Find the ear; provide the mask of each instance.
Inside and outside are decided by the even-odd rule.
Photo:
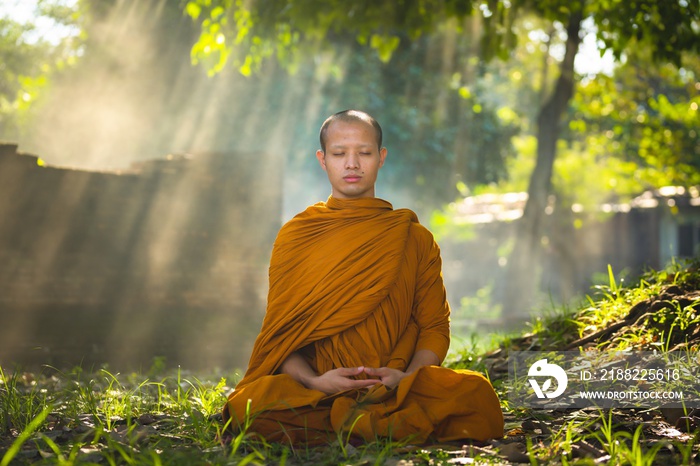
[[[316,153],[316,157],[321,167],[326,172],[325,156],[324,152],[321,150],[317,150]]]
[[[379,167],[381,167],[383,166],[387,155],[387,151],[386,147],[382,147],[379,152],[380,158],[380,162]]]

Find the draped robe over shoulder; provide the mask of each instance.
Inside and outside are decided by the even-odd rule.
[[[271,441],[312,442],[333,441],[341,433],[367,440],[383,437],[416,441],[496,438],[503,436],[503,418],[498,399],[490,383],[479,373],[433,366],[422,367],[402,379],[396,388],[390,389],[380,384],[368,389],[351,390],[331,395],[305,387],[288,375],[276,372],[292,351],[301,354],[317,374],[339,367],[388,367],[405,371],[416,351],[423,349],[432,350],[442,362],[449,347],[449,309],[442,280],[440,252],[430,232],[420,224],[412,210],[392,208],[391,204],[378,198],[342,199],[330,197],[327,202],[313,205],[286,223],[280,231],[274,245],[270,264],[268,305],[261,331],[255,342],[246,374],[229,397],[224,413],[235,431],[246,427]]]

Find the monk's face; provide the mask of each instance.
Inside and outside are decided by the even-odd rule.
[[[328,176],[332,189],[332,196],[336,198],[348,198],[375,197],[375,183],[379,169],[383,164],[387,153],[386,148],[379,148],[375,131],[371,125],[361,122],[352,122],[334,121],[328,128],[326,134],[326,153],[320,150],[316,152],[317,159]]]

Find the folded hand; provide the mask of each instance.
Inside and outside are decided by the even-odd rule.
[[[382,382],[379,378],[367,379],[357,379],[351,378],[367,371],[363,366],[352,368],[339,368],[328,371],[321,375],[318,375],[309,380],[305,385],[309,388],[318,390],[330,395],[346,390],[364,388],[372,386]]]
[[[389,388],[393,388],[397,386],[401,379],[407,376],[408,374],[404,372],[399,370],[386,367],[381,367],[379,368],[364,368],[364,372],[375,379],[379,379],[380,382]]]

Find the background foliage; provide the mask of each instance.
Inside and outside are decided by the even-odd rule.
[[[417,210],[422,219],[436,218],[445,226],[453,215],[448,203],[474,193],[528,191],[536,214],[550,194],[555,194],[560,213],[580,205],[594,217],[599,203],[626,200],[645,190],[670,184],[693,185],[699,182],[700,149],[697,127],[700,100],[697,3],[683,1],[657,2],[649,0],[517,1],[408,0],[397,2],[288,1],[244,2],[240,0],[150,0],[134,3],[111,0],[42,0],[33,24],[4,17],[0,34],[0,52],[4,56],[0,86],[0,138],[10,139],[54,162],[89,168],[119,167],[172,152],[207,150],[245,153],[272,152],[285,167],[285,217],[327,195],[324,178],[314,159],[318,127],[327,115],[346,108],[362,108],[383,122],[390,158],[380,178],[380,195]],[[611,72],[588,69],[578,44],[569,40],[572,33],[606,51]],[[60,38],[30,36],[41,15],[74,29]],[[533,218],[529,232],[518,234],[515,240],[540,247],[540,220]],[[570,79],[571,94],[558,92],[573,60],[565,61],[567,47],[573,47],[578,63]],[[449,229],[457,238],[466,236],[458,227]],[[522,263],[530,267],[539,260],[534,255]],[[517,276],[535,276],[516,267]],[[583,221],[562,215],[561,222]]]

